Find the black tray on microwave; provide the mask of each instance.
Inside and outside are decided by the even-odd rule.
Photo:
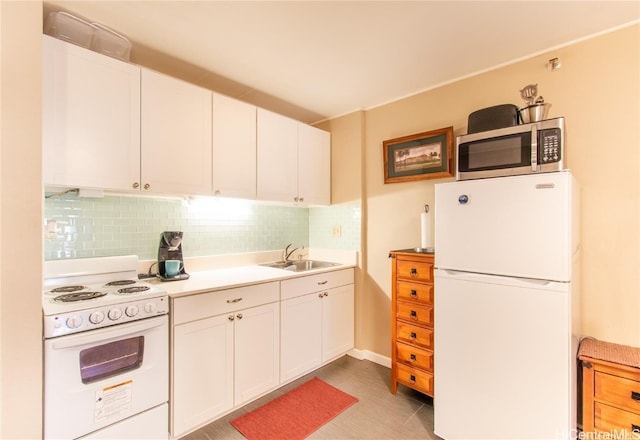
[[[468,134],[519,125],[519,116],[518,107],[512,104],[501,104],[472,112],[468,117]]]

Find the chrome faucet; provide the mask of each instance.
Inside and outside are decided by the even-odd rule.
[[[283,251],[282,257],[282,261],[286,262],[289,261],[289,257],[299,248],[294,248],[293,250],[289,251],[289,249],[292,245],[290,242]]]

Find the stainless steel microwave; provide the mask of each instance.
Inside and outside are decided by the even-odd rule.
[[[564,169],[565,153],[565,137],[564,118],[560,117],[542,121],[458,136],[456,141],[457,155],[456,180],[466,180],[484,178],[560,171]]]

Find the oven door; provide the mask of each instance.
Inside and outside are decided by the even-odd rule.
[[[49,439],[59,438],[75,439],[118,422],[141,414],[168,401],[168,316],[165,315],[125,324],[44,340],[44,438]],[[155,411],[154,430],[160,425],[168,434],[168,414],[164,411]]]

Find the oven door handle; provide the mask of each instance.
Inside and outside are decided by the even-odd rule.
[[[96,330],[89,333],[84,333],[66,336],[52,342],[52,348],[55,350],[64,349],[86,345],[94,345],[105,342],[111,339],[116,339],[125,336],[132,336],[138,333],[158,327],[162,326],[166,324],[166,315],[159,317],[164,319],[153,318],[129,324],[117,325],[113,327]]]

